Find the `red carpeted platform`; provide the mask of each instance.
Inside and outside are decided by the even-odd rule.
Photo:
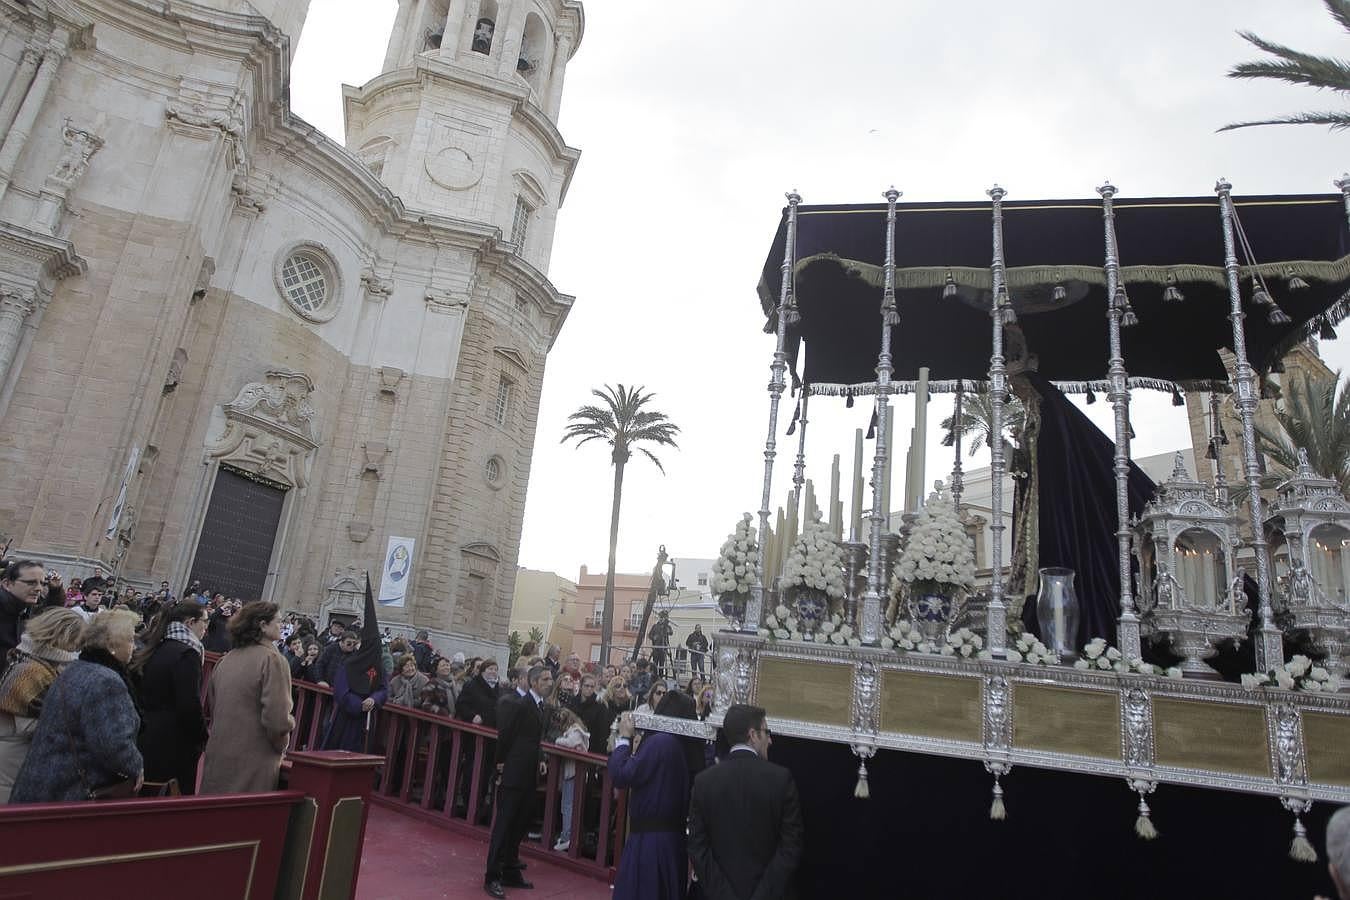
[[[486,897],[481,887],[486,844],[378,805],[371,805],[356,896],[360,900],[456,900]],[[610,886],[596,880],[531,858],[526,876],[536,887],[532,890],[507,890],[508,896],[538,900],[546,898],[568,898],[572,900],[610,900]]]

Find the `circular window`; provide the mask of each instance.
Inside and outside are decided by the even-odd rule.
[[[317,244],[304,243],[285,248],[278,256],[276,272],[277,287],[288,304],[303,317],[316,322],[326,322],[335,316],[340,289],[338,270],[326,250]]]
[[[494,457],[489,458],[485,466],[485,475],[488,485],[494,488],[500,488],[503,484],[504,464],[500,457]]]

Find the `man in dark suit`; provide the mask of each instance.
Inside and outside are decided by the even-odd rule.
[[[707,900],[791,900],[796,896],[791,883],[802,852],[803,826],[798,796],[790,771],[766,760],[771,738],[763,708],[738,704],[728,708],[721,728],[732,750],[724,761],[702,772],[695,778],[690,813],[689,854]]]
[[[496,765],[499,781],[498,793],[485,871],[484,891],[495,898],[505,898],[505,887],[532,888],[532,884],[523,878],[518,849],[528,827],[530,808],[538,778],[544,769],[539,751],[544,729],[544,698],[552,690],[553,676],[546,667],[536,666],[528,670],[528,691],[522,696],[512,692],[499,700],[497,711],[498,737],[496,747]]]

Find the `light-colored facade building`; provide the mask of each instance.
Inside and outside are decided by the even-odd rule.
[[[309,0],[0,0],[0,465],[7,487],[0,501],[0,540],[78,576],[100,561],[133,583],[188,582],[321,615],[358,609],[364,569],[378,581],[389,537],[413,538],[404,606],[383,608],[380,619],[396,631],[428,627],[441,648],[495,652],[506,637],[540,388],[547,355],[573,303],[546,278],[557,213],[579,157],[556,129],[565,69],[583,34],[583,13],[577,0],[402,0],[382,73],[362,87],[345,87],[346,149],[288,110],[289,56],[306,17]]]
[[[570,614],[577,605],[577,584],[553,572],[535,570],[522,567],[517,569],[514,594],[508,631],[518,633],[525,641],[535,628],[549,643],[558,645],[566,654],[572,645],[572,628]]]

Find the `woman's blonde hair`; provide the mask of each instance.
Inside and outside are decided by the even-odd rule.
[[[95,648],[110,650],[111,644],[121,636],[132,637],[137,624],[142,618],[132,611],[112,609],[97,613],[87,625],[80,645],[81,649]]]
[[[43,612],[28,622],[24,633],[36,647],[51,647],[62,651],[73,652],[82,646],[81,641],[86,628],[84,618],[72,609],[62,608],[53,608]]]

